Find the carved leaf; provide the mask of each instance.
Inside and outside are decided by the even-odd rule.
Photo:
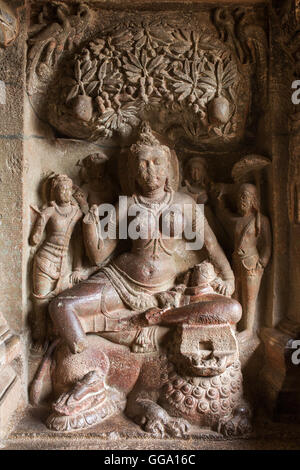
[[[102,81],[103,81],[104,78],[106,74],[107,67],[107,63],[105,60],[100,67],[99,69],[98,76],[99,80]]]
[[[92,62],[91,60],[87,60],[83,65],[81,69],[81,71],[83,75],[90,70],[92,66]]]
[[[80,88],[78,84],[74,86],[69,93],[66,99],[66,102],[68,102],[72,99],[76,97],[78,95],[79,91]]]
[[[184,71],[187,76],[189,76],[190,72],[189,61],[186,59],[184,62]]]
[[[126,44],[130,43],[132,39],[132,34],[133,33],[124,31],[114,35],[112,37],[112,43],[117,46],[123,46]]]
[[[179,78],[185,81],[187,81],[191,83],[192,83],[192,81],[191,77],[190,77],[179,70],[178,69],[174,69],[174,75],[175,75]]]
[[[141,37],[136,43],[135,46],[137,49],[141,49],[146,43],[147,38],[145,37],[147,36],[145,36]]]
[[[136,56],[129,52],[128,51],[128,55],[131,61],[138,69],[142,69],[142,66],[140,62]]]
[[[229,62],[225,68],[223,72],[222,79],[222,84],[223,88],[228,88],[233,85],[237,77],[237,71],[236,64]]]
[[[164,45],[168,45],[168,44],[172,43],[172,36],[171,32],[165,31],[161,28],[151,28],[151,36],[157,40],[159,42]]]
[[[164,60],[164,56],[163,55],[155,57],[153,60],[152,59],[148,66],[148,70],[150,73],[161,64],[162,64]]]
[[[97,66],[95,65],[84,75],[82,80],[84,84],[88,83],[93,79],[96,74],[97,70]]]
[[[81,68],[81,63],[78,59],[75,64],[75,69],[74,73],[76,81],[78,82],[80,81],[82,77]]]
[[[200,87],[204,84],[210,86],[214,88],[216,88],[217,85],[216,80],[207,76],[201,76],[201,82],[199,86]]]
[[[144,32],[142,29],[138,31],[133,37],[134,41],[138,41],[142,39],[144,36]]]
[[[95,89],[96,87],[99,83],[98,81],[92,81],[88,86],[87,84],[86,91],[85,89],[87,95],[91,95]]]
[[[177,43],[176,47],[175,45],[172,45],[170,48],[170,49],[178,54],[184,54],[190,49],[190,45],[185,45],[181,43]]]
[[[187,42],[191,42],[191,31],[187,30],[180,29],[180,32],[182,36]]]
[[[192,90],[188,87],[178,98],[179,103],[180,102],[184,100],[188,95],[189,97],[189,95],[191,91]]]
[[[114,109],[111,108],[107,110],[102,114],[101,118],[101,122],[103,123],[107,122],[110,117],[115,113]]]
[[[187,89],[191,89],[191,86],[193,86],[186,83],[182,83],[178,82],[180,83],[176,83],[172,86],[174,86],[176,92],[179,93],[180,93],[186,90]]]
[[[137,73],[140,74],[141,70],[142,69],[138,68],[137,67],[133,65],[128,63],[128,64],[123,65],[123,67],[124,69],[133,73]]]
[[[142,50],[141,59],[141,63],[143,67],[145,67],[148,61],[147,54],[146,50],[144,50],[146,49]]]

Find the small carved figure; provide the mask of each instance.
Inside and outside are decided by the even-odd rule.
[[[191,197],[193,197],[198,204],[206,204],[208,200],[208,195],[210,180],[208,173],[207,167],[207,163],[204,158],[198,157],[194,157],[189,159],[185,167],[185,171],[186,177],[184,181],[185,185],[185,189]]]
[[[89,155],[77,164],[81,167],[80,174],[82,182],[80,189],[84,194],[88,205],[84,211],[86,213],[90,207],[94,204],[98,206],[102,203],[113,203],[116,198],[116,192],[112,181],[107,172],[107,167],[108,157],[102,151]]]
[[[36,253],[34,257],[33,268],[33,287],[34,317],[32,333],[34,345],[33,349],[38,351],[45,345],[47,320],[46,316],[49,300],[65,288],[63,281],[66,271],[67,254],[71,236],[75,226],[82,216],[82,212],[78,205],[72,201],[73,183],[71,179],[65,175],[57,175],[52,178],[51,185],[51,201],[50,206],[40,212],[32,230],[30,240],[31,245],[36,246],[41,242],[44,231],[46,229],[46,237]],[[72,283],[81,281],[80,266],[80,259],[78,255],[74,257],[74,270],[71,276]]]
[[[256,308],[256,303],[264,270],[269,262],[271,254],[271,234],[269,221],[267,217],[261,214],[256,185],[245,183],[239,187],[237,198],[237,204],[238,214],[233,214],[225,205],[224,199],[219,194],[217,209],[218,216],[223,220],[224,224],[234,240],[234,247],[233,260],[236,283],[236,295],[240,299],[243,309],[242,326],[245,336],[252,335],[254,327]]]
[[[211,192],[216,186],[212,181],[209,175],[207,161],[201,157],[193,157],[187,162],[184,170],[186,175],[184,191],[194,198],[197,204],[205,204],[204,210],[205,216],[217,239],[222,241],[222,246],[226,253],[229,249],[230,243],[228,239],[228,235],[217,218],[212,204],[211,203]],[[222,185],[222,188],[227,190],[231,185]]]

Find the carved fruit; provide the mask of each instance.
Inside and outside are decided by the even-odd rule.
[[[225,97],[221,96],[216,96],[213,100],[209,102],[208,107],[208,112],[209,122],[214,125],[218,125],[225,124],[229,121],[230,115],[230,105],[228,101]]]
[[[84,95],[80,95],[73,99],[73,100],[72,104],[74,116],[78,119],[82,120],[87,122],[91,120],[93,112],[92,98],[88,96]]]

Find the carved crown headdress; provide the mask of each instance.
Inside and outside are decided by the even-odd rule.
[[[54,174],[51,179],[50,188],[50,199],[51,201],[55,199],[55,191],[57,187],[63,184],[66,185],[73,186],[73,181],[67,175],[63,174]]]
[[[164,148],[168,153],[169,149],[169,148],[161,143],[158,139],[154,134],[148,122],[144,121],[141,125],[138,138],[135,144],[133,144],[130,148],[131,153],[135,154],[139,151],[141,147],[146,146],[158,146]]]
[[[63,174],[57,174],[59,175],[54,175],[51,182],[51,188],[52,190],[56,188],[58,185],[65,184],[72,185],[73,183],[72,181],[67,175]]]

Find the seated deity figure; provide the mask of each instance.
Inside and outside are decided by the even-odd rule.
[[[87,333],[119,331],[124,327],[124,321],[161,306],[159,302],[162,294],[172,290],[176,285],[177,270],[175,253],[179,239],[183,237],[184,227],[187,223],[192,227],[202,226],[199,231],[203,239],[203,247],[218,276],[214,283],[215,294],[209,298],[210,309],[218,308],[225,300],[227,309],[235,309],[237,302],[229,298],[234,291],[234,275],[227,259],[205,217],[203,225],[197,223],[197,217],[201,217],[194,199],[185,193],[173,191],[169,183],[171,150],[158,139],[151,130],[148,124],[143,123],[137,142],[130,147],[129,160],[130,166],[129,171],[135,183],[135,192],[127,200],[127,211],[125,215],[118,205],[116,207],[116,237],[99,238],[99,218],[97,206],[91,207],[83,220],[83,236],[86,250],[92,264],[100,265],[111,256],[117,247],[120,236],[119,229],[124,216],[140,230],[147,226],[146,236],[130,239],[131,246],[130,250],[118,255],[88,279],[61,293],[50,302],[49,310],[56,332],[66,343],[73,354],[84,352],[87,346]],[[182,210],[180,214],[170,218],[169,237],[164,236],[162,219],[164,214],[174,205]],[[184,205],[190,205],[192,209],[186,213],[183,209]],[[182,217],[181,223],[176,223],[176,217]],[[135,214],[134,207],[139,209]]]

